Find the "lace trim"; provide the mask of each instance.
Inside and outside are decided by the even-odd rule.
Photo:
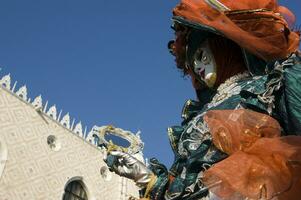
[[[217,93],[213,98],[211,102],[207,104],[207,108],[215,107],[216,106],[223,102],[225,100],[234,95],[235,95],[239,94],[242,88],[241,87],[237,82],[248,77],[250,77],[250,75],[246,70],[246,72],[239,74],[233,76],[228,79],[222,84],[218,87],[217,92]]]

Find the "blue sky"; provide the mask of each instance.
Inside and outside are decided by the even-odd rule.
[[[2,0],[0,4],[0,65],[2,69],[1,74],[11,73],[13,80],[18,80],[18,87],[27,84],[31,99],[42,93],[44,101],[49,100],[50,105],[54,104],[65,113],[69,112],[77,121],[81,121],[90,128],[94,125],[102,125],[111,124],[133,132],[142,131],[142,138],[145,143],[145,157],[156,157],[168,166],[172,163],[173,155],[168,140],[166,130],[168,126],[179,124],[181,120],[180,115],[183,104],[189,98],[195,98],[194,92],[188,79],[183,78],[176,68],[172,57],[168,52],[166,47],[169,40],[173,38],[173,33],[170,28],[171,9],[179,2],[175,0],[161,1],[145,1],[137,0],[127,1],[91,0],[87,1],[79,0],[29,0],[23,1],[12,0],[6,1]],[[301,4],[299,0],[279,1],[293,10],[298,18],[298,23],[301,24]]]

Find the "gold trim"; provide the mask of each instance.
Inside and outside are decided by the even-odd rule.
[[[151,179],[147,186],[145,191],[144,198],[149,198],[150,191],[151,191],[157,180],[157,176],[153,174],[151,175]]]
[[[255,9],[251,10],[241,10],[225,11],[226,16],[227,15],[231,15],[242,14],[247,14],[261,12],[273,12],[272,10],[264,9]]]
[[[267,188],[265,184],[264,184],[259,187],[260,191],[260,198],[258,199],[268,199],[267,190]]]
[[[191,101],[190,99],[186,101],[182,110],[182,112],[181,116],[183,119],[187,119],[188,118],[188,114],[187,111],[188,107],[192,104],[192,99]]]
[[[170,127],[169,126],[167,130],[169,138],[169,139],[172,146],[173,150],[176,150],[176,147],[174,135],[173,133],[174,133],[173,129]]]
[[[98,137],[103,141],[107,148],[107,150],[108,152],[113,151],[120,151],[125,153],[134,154],[141,151],[143,148],[143,143],[140,138],[139,135],[136,135],[128,131],[123,130],[119,128],[117,128],[111,125],[109,125],[107,126],[99,127],[96,131]],[[112,135],[116,136],[128,141],[130,145],[128,147],[124,147],[114,144],[112,140],[108,141],[105,139],[105,137],[108,132]]]

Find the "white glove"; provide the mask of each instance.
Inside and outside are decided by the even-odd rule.
[[[117,174],[124,177],[134,180],[138,187],[142,188],[146,187],[151,180],[154,175],[152,171],[147,168],[144,163],[143,163],[127,153],[125,153],[118,151],[111,151],[104,160],[107,164],[111,171],[113,171]]]

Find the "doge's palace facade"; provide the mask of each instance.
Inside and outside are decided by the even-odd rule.
[[[32,101],[27,96],[27,90],[26,85],[16,90],[16,84],[11,84],[10,75],[6,75],[0,81],[0,196],[0,200],[94,200],[126,200],[134,197],[138,198],[138,189],[132,181],[118,176],[110,172],[103,161],[103,157],[106,150],[101,148],[97,147],[93,134],[103,127],[94,126],[89,132],[83,127],[81,122],[76,123],[70,117],[68,113],[64,115],[56,110],[55,105],[48,108],[48,103],[43,104],[41,95]],[[138,143],[143,146],[139,136],[132,134]],[[142,147],[136,155],[142,160]]]

